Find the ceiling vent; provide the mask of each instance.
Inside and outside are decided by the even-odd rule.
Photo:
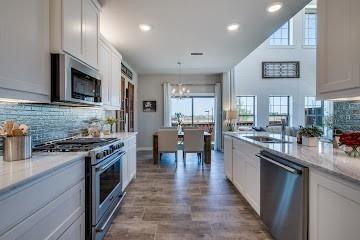
[[[201,52],[193,52],[189,55],[196,56],[200,56],[205,55]]]

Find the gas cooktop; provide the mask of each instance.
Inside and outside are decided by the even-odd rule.
[[[86,152],[96,148],[104,146],[109,144],[118,140],[119,139],[113,138],[67,138],[69,139],[65,139],[53,141],[38,145],[33,148],[33,151],[52,152]]]

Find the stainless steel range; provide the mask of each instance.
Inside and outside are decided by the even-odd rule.
[[[33,151],[60,152],[88,152],[85,163],[86,167],[86,239],[98,240],[103,239],[110,226],[112,221],[121,205],[122,200],[126,193],[122,191],[122,158],[125,153],[123,148],[125,143],[115,138],[71,138],[50,142],[40,145],[34,147]]]

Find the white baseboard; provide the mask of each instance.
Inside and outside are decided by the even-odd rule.
[[[140,147],[136,149],[138,150],[136,151],[152,151],[152,147]]]

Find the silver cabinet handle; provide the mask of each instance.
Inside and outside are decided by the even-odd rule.
[[[115,212],[117,211],[124,198],[126,194],[126,192],[124,192],[119,201],[116,205],[114,209],[113,209],[111,213],[104,223],[105,224],[102,224],[97,230],[96,228],[96,232],[103,232],[108,225]]]
[[[276,161],[261,155],[256,154],[256,156],[267,161],[284,169],[294,174],[301,174],[301,171],[290,167]]]

